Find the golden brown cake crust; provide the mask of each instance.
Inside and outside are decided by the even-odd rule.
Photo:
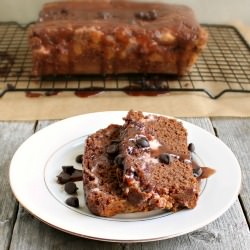
[[[40,14],[39,21],[31,28],[29,37],[32,50],[33,64],[33,75],[63,74],[102,74],[125,73],[161,73],[182,74],[188,71],[195,61],[197,56],[206,43],[207,35],[197,22],[191,9],[185,6],[156,3],[143,3],[124,1],[111,1],[84,0],[74,2],[70,1],[45,4]]]

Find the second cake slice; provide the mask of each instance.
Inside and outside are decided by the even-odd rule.
[[[121,126],[112,124],[107,127],[107,128],[99,130],[87,138],[83,160],[83,180],[86,203],[89,209],[93,214],[101,216],[109,217],[119,213],[125,213],[139,211],[139,207],[130,204],[125,197],[119,185],[117,177],[117,171],[119,167],[114,159],[118,151],[118,143]]]

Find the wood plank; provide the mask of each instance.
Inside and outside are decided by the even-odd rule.
[[[30,214],[24,209],[20,206],[18,213],[17,220],[14,229],[10,249],[14,250],[30,250],[35,249],[33,250],[54,249],[66,250],[89,249],[100,249],[107,250],[114,249],[112,250],[122,249],[121,244],[117,243],[113,243],[96,241],[82,238],[70,235],[53,228],[40,221]],[[43,122],[39,122],[36,127],[36,131],[37,130],[41,129],[54,122],[52,121],[45,121]]]
[[[0,249],[8,249],[10,242],[12,234],[13,227],[16,217],[17,210],[18,204],[12,193],[9,183],[9,167],[11,159],[13,155],[22,142],[31,135],[32,135],[33,131],[34,122],[0,122],[0,150],[1,154],[0,159]]]
[[[200,229],[185,235],[170,239],[166,240],[152,242],[146,243],[139,243],[127,245],[125,249],[134,250],[142,249],[145,250],[154,250],[172,249],[185,250],[190,249],[194,250],[207,249],[230,249],[245,250],[249,249],[250,243],[250,236],[248,228],[240,205],[238,200],[226,213],[216,220],[208,225]]]
[[[119,243],[114,243],[104,242],[86,239],[71,235],[58,230],[51,227],[40,221],[34,217],[21,207],[18,213],[17,221],[14,230],[10,250],[38,250],[47,250],[52,249],[59,250],[75,250],[80,249],[84,250],[93,249],[111,250],[123,249]]]
[[[242,173],[242,186],[240,194],[240,198],[243,204],[248,223],[250,226],[250,152],[250,118],[232,118],[228,119],[224,118],[212,118],[212,122],[217,131],[219,138],[221,139],[229,146],[236,156],[238,160],[241,167]]]

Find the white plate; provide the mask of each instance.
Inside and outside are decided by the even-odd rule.
[[[78,182],[78,196],[80,200],[80,208],[76,209],[65,205],[64,201],[68,196],[63,190],[63,186],[56,183],[56,177],[61,171],[61,165],[72,165],[81,168],[75,161],[75,157],[82,152],[85,138],[91,133],[112,123],[122,124],[127,112],[116,111],[95,113],[77,116],[57,122],[39,131],[33,135],[21,145],[15,154],[11,162],[9,175],[12,190],[19,202],[31,213],[44,222],[58,229],[78,236],[107,241],[124,242],[140,242],[158,240],[169,238],[184,234],[204,226],[222,215],[235,201],[239,192],[241,183],[241,174],[240,167],[232,151],[220,140],[208,132],[190,123],[182,121],[188,132],[188,140],[195,144],[197,154],[205,165],[215,169],[216,173],[202,184],[202,192],[195,209],[185,210],[175,213],[164,213],[157,211],[149,213],[139,213],[127,215],[118,215],[112,218],[104,218],[92,215],[84,204],[82,183]]]

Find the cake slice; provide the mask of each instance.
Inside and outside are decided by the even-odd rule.
[[[162,116],[150,115],[144,116],[142,112],[138,112],[130,111],[125,119],[125,123],[121,131],[120,138],[121,142],[119,146],[120,151],[119,155],[122,168],[122,178],[119,178],[120,185],[129,202],[140,209],[149,210],[160,208],[175,211],[184,208],[195,208],[199,193],[199,181],[193,175],[193,169],[190,154],[188,150],[187,137],[187,132],[182,123],[174,119],[170,119]]]
[[[89,209],[92,213],[96,215],[109,217],[119,213],[123,213],[139,211],[139,207],[135,207],[128,202],[124,196],[117,179],[117,170],[119,167],[114,159],[118,151],[118,143],[121,126],[112,124],[106,128],[98,131],[87,138],[83,160],[83,179],[86,202]]]

